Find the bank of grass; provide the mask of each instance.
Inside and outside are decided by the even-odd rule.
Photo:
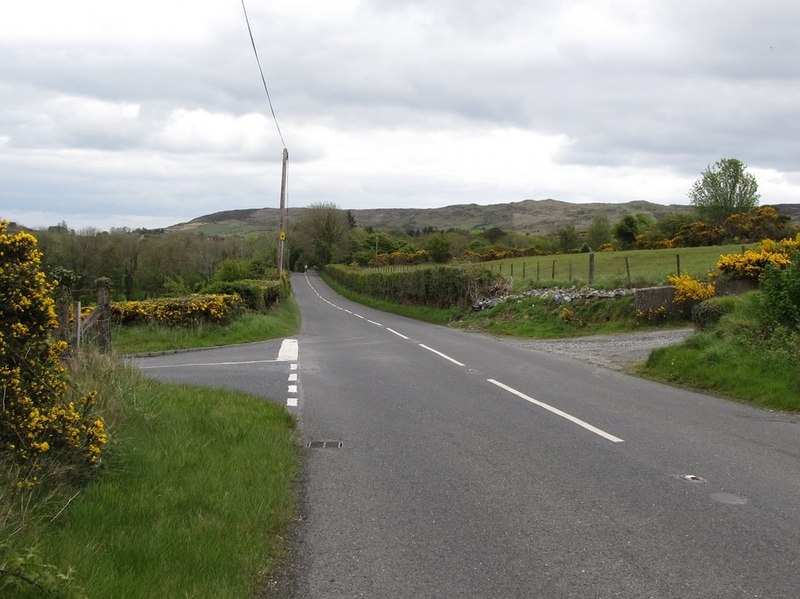
[[[294,335],[299,329],[300,318],[299,311],[294,298],[290,297],[279,306],[265,314],[248,313],[238,317],[226,325],[204,324],[189,328],[185,327],[171,327],[155,324],[112,327],[112,345],[117,353],[126,354],[209,347],[252,342]]]
[[[753,403],[762,407],[800,412],[800,332],[787,330],[775,325],[765,326],[759,315],[759,291],[737,297],[714,299],[727,312],[716,325],[694,335],[681,344],[654,351],[640,372],[643,376]]]
[[[101,474],[82,487],[65,481],[54,487],[46,485],[30,495],[0,501],[5,515],[2,534],[9,541],[3,551],[20,554],[23,548],[37,547],[42,560],[63,573],[73,570],[73,587],[83,588],[86,597],[221,597],[240,598],[254,595],[266,578],[272,577],[286,550],[283,539],[296,510],[293,488],[299,457],[295,437],[295,420],[283,407],[242,393],[161,383],[143,378],[135,369],[104,356],[92,356],[78,369],[81,386],[99,389],[112,439]],[[36,577],[43,571],[32,560],[26,574]]]
[[[493,308],[479,312],[465,314],[459,322],[459,326],[488,333],[526,338],[558,338],[633,331],[668,326],[686,326],[687,322],[679,317],[660,318],[656,321],[637,319],[633,295],[610,299],[576,300],[559,306],[552,300],[525,297],[504,302]]]

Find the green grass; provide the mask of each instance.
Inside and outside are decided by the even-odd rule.
[[[81,383],[101,388],[101,397],[112,400],[105,408],[112,436],[102,475],[81,488],[63,487],[36,499],[40,501],[4,523],[4,537],[12,533],[15,547],[38,546],[44,560],[64,572],[73,567],[75,581],[89,597],[201,597],[240,598],[254,595],[284,556],[286,531],[296,512],[293,486],[299,461],[294,418],[281,406],[242,393],[165,384],[145,379],[135,371],[105,358],[94,358],[92,381]]]
[[[677,256],[680,255],[681,273],[703,278],[709,272],[716,270],[716,263],[720,255],[741,252],[742,244],[735,245],[651,250],[635,250],[612,252],[595,252],[595,288],[629,287],[626,259],[630,268],[630,284],[639,287],[665,284],[668,276],[677,273]],[[516,289],[521,290],[537,286],[560,284],[567,285],[588,285],[589,254],[574,253],[509,259],[483,263],[488,268],[507,277],[513,275]],[[552,270],[555,262],[555,278]]]
[[[299,329],[300,318],[299,311],[293,296],[276,308],[265,314],[249,313],[237,318],[228,325],[202,325],[192,328],[157,325],[114,327],[112,331],[112,345],[117,353],[128,354],[218,346],[259,341],[295,335]]]
[[[734,298],[720,298],[729,312],[714,326],[687,339],[683,344],[656,350],[639,372],[646,377],[750,402],[763,407],[795,411],[800,410],[800,333],[761,324],[758,315],[758,292]]]

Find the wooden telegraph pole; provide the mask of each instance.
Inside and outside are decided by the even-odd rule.
[[[282,158],[282,174],[280,194],[279,227],[278,253],[277,258],[277,267],[278,277],[281,278],[283,274],[284,264],[284,252],[286,236],[285,225],[286,220],[285,216],[286,208],[286,183],[288,154],[288,150],[284,147]]]

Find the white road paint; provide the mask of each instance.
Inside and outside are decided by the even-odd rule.
[[[359,314],[355,313],[353,313],[354,316],[360,319],[365,319],[365,317]]]
[[[409,340],[409,337],[406,336],[390,328],[386,327],[386,330],[400,337],[405,340]]]
[[[419,346],[457,365],[462,367],[466,365],[450,357],[445,354],[427,346],[423,344],[419,344]]]
[[[296,394],[297,392],[298,386],[296,385],[289,385],[288,388],[288,393],[291,394]]]
[[[298,360],[298,341],[295,339],[284,339],[281,345],[278,356],[278,361],[286,361],[293,362]]]
[[[374,325],[381,327],[384,326],[380,323],[369,319],[366,321]]]
[[[220,366],[243,365],[270,363],[274,363],[281,360],[253,360],[251,361],[239,361],[217,362],[198,363],[180,364],[155,365],[147,366],[140,366],[139,368],[143,370],[150,369],[178,368],[187,367],[199,367]]]
[[[290,366],[290,370],[295,371],[297,370],[298,366],[296,363],[292,363]]]
[[[289,376],[288,381],[291,382],[295,382],[298,380],[298,376],[297,373],[291,373]]]
[[[608,433],[588,423],[545,403],[535,399],[513,388],[493,379],[487,379],[487,381],[506,391],[531,403],[551,412],[600,436],[614,443],[624,442],[624,440]]]
[[[297,407],[298,405],[298,399],[296,398],[288,398],[287,401],[287,407]]]

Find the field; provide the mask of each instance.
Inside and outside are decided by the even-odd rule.
[[[600,288],[629,287],[641,287],[665,284],[668,276],[675,274],[688,274],[702,279],[710,272],[716,272],[716,262],[721,254],[740,253],[745,246],[735,245],[651,250],[636,250],[594,253],[595,274],[592,286]],[[589,284],[589,253],[571,253],[506,259],[476,264],[506,277],[513,285],[516,291],[538,286],[571,285],[580,286]],[[417,268],[412,266],[388,266],[376,270],[403,270]]]

